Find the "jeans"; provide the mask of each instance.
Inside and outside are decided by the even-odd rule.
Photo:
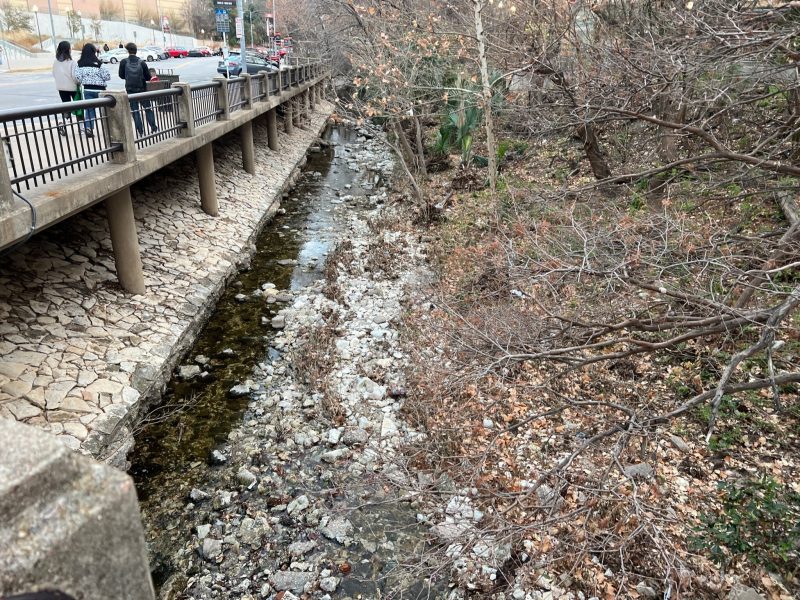
[[[138,135],[142,136],[144,133],[143,122],[142,124],[140,104],[142,109],[144,109],[147,122],[152,132],[158,131],[153,110],[151,106],[151,101],[149,99],[138,101],[132,100],[130,101],[134,123]]]
[[[93,131],[96,117],[96,109],[92,108],[88,108],[84,110],[84,124],[86,130]],[[97,99],[99,96],[99,90],[90,90],[84,89],[83,95],[85,100]]]

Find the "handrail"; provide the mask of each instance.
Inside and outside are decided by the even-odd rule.
[[[0,122],[54,115],[79,110],[84,110],[92,108],[99,108],[104,106],[113,107],[116,105],[116,98],[109,96],[104,96],[96,99],[83,100],[66,103],[50,104],[37,107],[19,109],[17,108],[0,110]]]
[[[176,87],[172,87],[166,89],[149,91],[137,93],[129,94],[128,98],[135,101],[145,99],[143,100],[151,99],[174,96],[181,96],[183,92],[182,88]]]
[[[190,91],[209,89],[214,88],[218,88],[222,85],[220,81],[213,81],[206,83],[196,84],[190,85]]]

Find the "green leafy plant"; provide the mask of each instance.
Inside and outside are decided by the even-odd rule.
[[[465,165],[471,163],[475,132],[480,126],[483,119],[483,111],[477,104],[480,94],[480,86],[471,80],[465,80],[458,74],[451,85],[456,90],[449,94],[442,123],[439,128],[434,146],[434,151],[440,154],[445,154],[452,148],[458,149],[461,155],[461,162]],[[505,85],[504,78],[500,76],[493,76],[494,85],[491,107],[492,112],[499,111],[504,100],[504,93]]]
[[[708,552],[711,558],[725,570],[737,560],[744,559],[784,575],[798,576],[800,570],[800,493],[765,475],[757,478],[721,482],[718,487],[721,493],[722,508],[720,512],[703,514],[700,519],[701,524],[689,540],[695,549]]]

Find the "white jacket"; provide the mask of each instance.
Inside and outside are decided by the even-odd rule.
[[[75,73],[77,62],[70,60],[60,61],[56,59],[54,62],[52,72],[55,82],[57,90],[62,91],[77,91],[77,81]]]

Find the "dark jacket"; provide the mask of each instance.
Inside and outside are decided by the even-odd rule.
[[[118,74],[121,79],[126,80],[126,91],[129,93],[138,93],[146,90],[146,82],[150,80],[152,76],[145,62],[140,59],[135,55],[131,55],[124,59],[120,62]],[[143,79],[140,87],[136,89],[130,88],[126,78],[126,67],[129,61],[133,62],[137,61],[141,62],[142,67]]]

